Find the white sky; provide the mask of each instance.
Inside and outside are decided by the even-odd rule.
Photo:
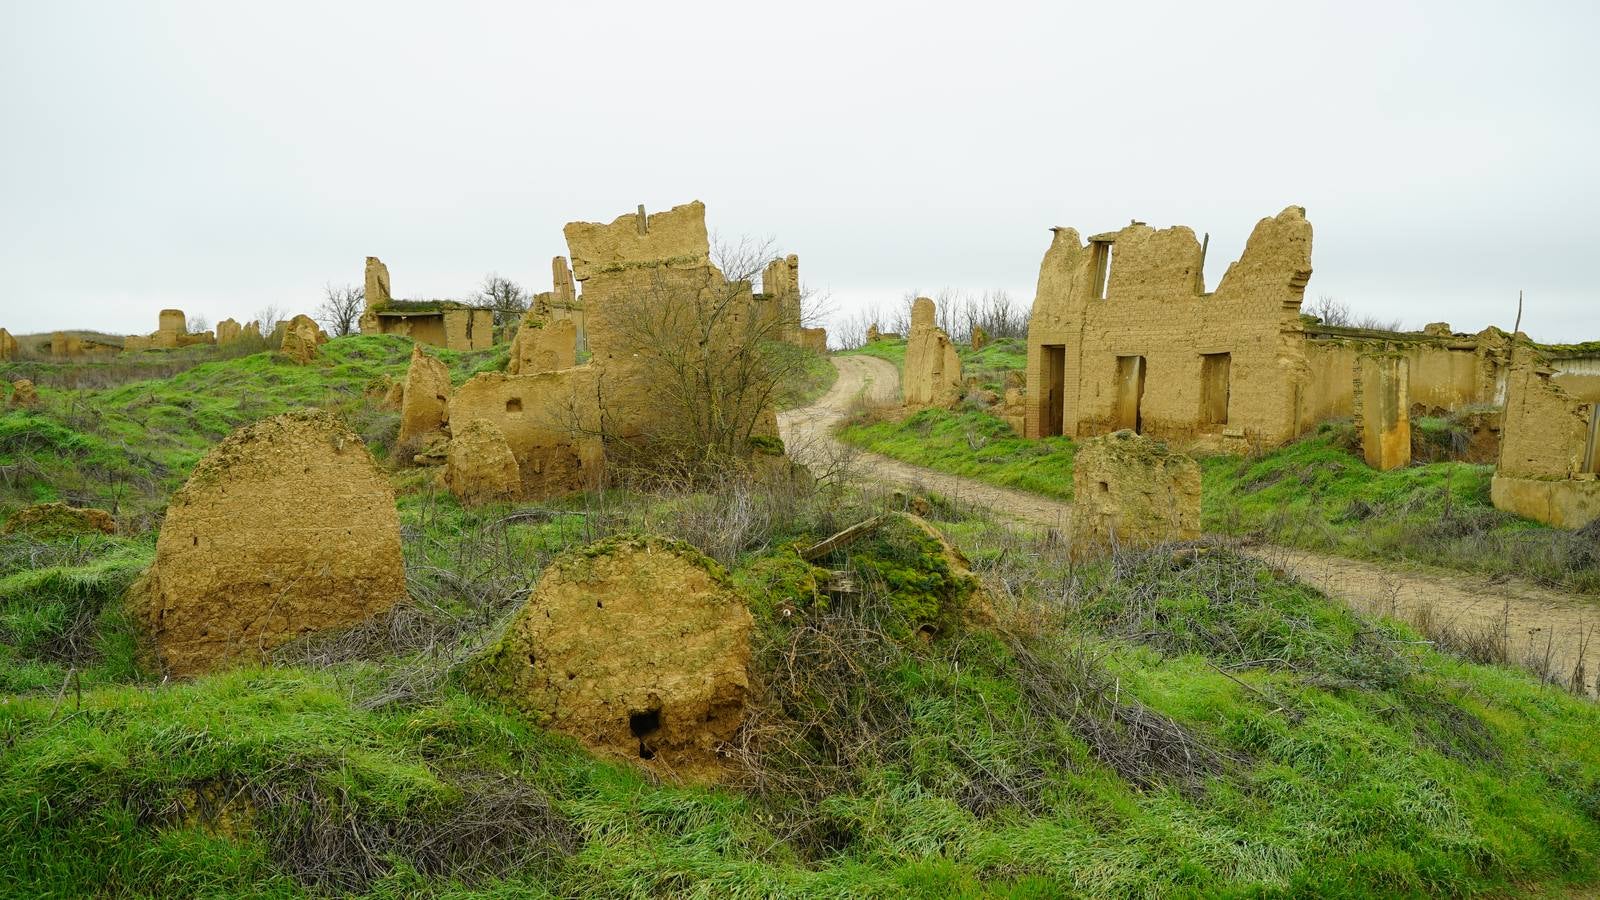
[[[1594,207],[1600,196],[1600,3],[1561,3],[1074,3],[602,3],[530,4],[49,2],[0,0],[0,324],[19,334],[65,327],[148,333],[161,307],[243,320],[268,304],[311,312],[326,282],[359,283],[366,254],[385,259],[398,296],[464,296],[491,270],[548,291],[550,256],[565,253],[561,225],[701,199],[718,234],[769,237],[801,257],[803,282],[832,293],[839,310],[896,300],[906,290],[1005,288],[1029,301],[1052,224],[1098,233],[1138,220],[1211,232],[1207,285],[1213,287],[1257,220],[1293,203],[1306,207],[1316,232],[1310,298],[1330,293],[1362,313],[1475,330],[1492,321],[1509,327],[1519,288],[1529,296],[1524,330],[1542,340],[1600,338]]]

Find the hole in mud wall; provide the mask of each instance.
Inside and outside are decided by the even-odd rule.
[[[1109,483],[1106,481],[1098,481],[1098,489],[1101,494],[1109,494]]]
[[[520,415],[523,410],[522,400],[518,397],[513,397],[506,400],[505,409],[508,414]]]
[[[1113,256],[1113,241],[1093,241],[1093,269],[1094,273],[1093,294],[1095,299],[1107,299],[1108,295],[1109,281]]]
[[[647,711],[630,713],[629,720],[630,732],[639,742],[638,752],[640,759],[651,760],[657,754],[645,743],[644,739],[660,730],[660,709],[652,709]]]

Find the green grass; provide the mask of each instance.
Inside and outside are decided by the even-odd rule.
[[[1220,552],[1177,567],[1160,554],[1071,570],[1078,613],[1058,606],[1030,626],[1011,620],[1005,632],[972,625],[932,642],[886,639],[871,616],[893,612],[811,606],[786,619],[761,606],[755,670],[777,688],[799,646],[804,690],[775,690],[775,710],[828,724],[767,763],[790,776],[816,764],[807,785],[750,790],[661,785],[446,683],[401,703],[369,701],[400,662],[379,657],[318,669],[242,670],[182,684],[85,683],[81,696],[44,687],[0,701],[0,894],[18,895],[301,896],[314,889],[379,896],[701,896],[1416,895],[1521,891],[1530,883],[1589,882],[1600,876],[1600,709],[1510,671],[1471,665],[1424,648],[1402,627],[1372,624],[1249,561]],[[407,521],[442,541],[494,516],[422,497],[408,500]],[[1066,561],[1034,550],[1022,589],[1032,595],[1067,583]],[[575,526],[566,519],[514,528],[529,542]],[[972,556],[993,559],[987,541],[1015,540],[978,523]],[[770,549],[743,556],[735,579],[772,557]]]
[[[782,342],[772,342],[765,346],[765,351],[776,355],[776,363],[787,376],[779,385],[775,406],[781,410],[807,406],[813,403],[829,390],[837,378],[838,372],[827,355],[818,353],[802,347]]]
[[[1072,461],[1076,446],[1067,438],[1028,440],[1018,437],[1008,424],[988,413],[970,409],[954,411],[926,409],[901,420],[886,420],[868,423],[846,422],[837,434],[846,443],[881,453],[907,462],[1009,488],[1031,491],[1062,500],[1072,499]]]

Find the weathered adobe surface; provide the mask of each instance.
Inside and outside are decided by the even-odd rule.
[[[442,473],[445,486],[466,504],[474,504],[513,498],[521,492],[521,476],[516,459],[499,427],[483,419],[473,419],[454,429],[448,446],[446,465]]]
[[[455,350],[477,350],[492,347],[494,342],[493,314],[490,310],[472,308],[455,301],[394,301],[388,267],[379,259],[370,256],[365,259],[364,282],[364,310],[358,324],[363,334],[394,334],[419,342]]]
[[[402,447],[417,448],[431,437],[443,433],[448,425],[450,413],[449,398],[451,388],[449,370],[442,361],[424,352],[421,344],[414,344],[411,360],[400,393],[401,419],[397,442]]]
[[[6,328],[0,328],[0,361],[7,361],[15,359],[18,353],[19,346],[17,341]]]
[[[25,507],[10,518],[0,530],[3,534],[27,534],[42,538],[55,538],[94,533],[115,534],[116,522],[107,511],[95,508],[75,508],[61,502],[53,502]]]
[[[1406,362],[1410,402],[1431,410],[1450,411],[1477,405],[1503,404],[1511,336],[1493,325],[1474,335],[1454,335],[1444,323],[1435,323],[1422,333],[1373,331],[1312,324],[1305,327],[1307,361],[1312,375],[1306,402],[1306,416],[1311,421],[1354,415],[1354,365],[1361,356],[1376,352],[1397,354]]]
[[[218,322],[216,329],[216,340],[219,345],[227,344],[239,339],[242,333],[241,325],[235,320],[230,317]]]
[[[1207,433],[1276,445],[1293,438],[1304,424],[1303,393],[1309,379],[1299,309],[1311,271],[1312,230],[1302,208],[1292,206],[1257,223],[1240,258],[1231,264],[1215,292],[1203,294],[1204,249],[1192,230],[1184,225],[1158,230],[1140,223],[1084,241],[1074,229],[1057,227],[1041,266],[1028,343],[1026,436],[1035,437],[1057,432],[1085,438],[1131,426],[1128,399],[1137,386],[1118,377],[1129,369],[1118,357],[1143,357],[1144,385],[1137,416],[1142,432],[1179,440]],[[1206,420],[1207,398],[1201,395],[1203,354],[1231,354],[1231,376],[1224,423]],[[1043,347],[1060,347],[1064,352],[1064,379],[1047,379]],[[1098,284],[1105,247],[1109,247],[1109,277],[1102,300]]]
[[[817,353],[828,353],[828,337],[826,328],[822,327],[814,328],[801,328],[801,345],[810,350]]]
[[[1410,424],[1409,363],[1403,356],[1393,353],[1360,355],[1353,364],[1354,405],[1354,425],[1366,463],[1373,468],[1384,471],[1408,465],[1411,460],[1412,441]]]
[[[1495,507],[1560,527],[1577,528],[1600,516],[1600,483],[1596,471],[1600,466],[1600,434],[1596,421],[1595,404],[1579,400],[1553,381],[1550,368],[1529,349],[1519,349],[1508,379],[1500,456],[1491,484],[1491,497]]]
[[[262,660],[271,649],[310,633],[355,624],[394,605],[407,592],[393,489],[359,438],[330,413],[309,410],[285,414],[236,430],[205,457],[169,506],[158,539],[155,561],[130,596],[131,607],[159,667],[173,676],[190,677],[234,664]]]
[[[32,381],[27,379],[19,379],[12,382],[12,390],[8,405],[15,408],[28,408],[37,407],[39,403],[39,397]]]
[[[557,317],[547,301],[536,300],[523,316],[511,345],[506,373],[512,375],[533,374],[567,368],[576,365],[577,337],[577,323],[570,317]]]
[[[905,405],[913,407],[951,407],[960,399],[962,387],[960,359],[947,333],[935,326],[936,308],[933,300],[920,296],[913,302],[912,325],[906,348],[902,386]]]
[[[709,265],[709,238],[705,223],[705,206],[699,200],[646,216],[642,206],[638,213],[624,214],[610,223],[572,222],[563,227],[569,248],[573,275],[579,281],[586,281],[594,275],[642,265],[692,268]]]
[[[311,317],[300,313],[289,321],[284,330],[282,340],[281,349],[285,356],[302,365],[308,364],[316,357],[319,345],[328,342],[328,337]]]
[[[1201,475],[1199,465],[1189,457],[1173,451],[1160,441],[1125,430],[1083,441],[1074,459],[1074,499],[1071,524],[1074,552],[1089,552],[1110,546],[1141,546],[1198,538],[1200,534]]]
[[[631,535],[613,538],[562,556],[549,566],[498,644],[471,666],[465,680],[474,690],[502,699],[551,728],[573,736],[592,751],[636,764],[665,776],[696,782],[718,781],[724,770],[719,751],[741,725],[750,688],[749,665],[753,620],[746,603],[716,564],[686,545],[660,537]]]

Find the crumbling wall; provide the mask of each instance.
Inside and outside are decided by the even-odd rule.
[[[1074,553],[1112,546],[1145,546],[1164,542],[1197,539],[1201,534],[1201,471],[1195,460],[1169,449],[1164,443],[1125,430],[1084,440],[1074,459],[1074,497],[1071,522]]]
[[[1215,292],[1203,292],[1204,247],[1191,229],[1181,226],[1158,230],[1141,223],[1083,240],[1073,228],[1057,228],[1042,263],[1029,332],[1025,434],[1033,438],[1059,433],[1082,437],[1129,427],[1176,441],[1209,434],[1240,448],[1253,441],[1271,445],[1291,439],[1308,423],[1302,398],[1309,379],[1299,309],[1311,271],[1312,228],[1299,206],[1257,223],[1240,258],[1231,264]],[[1226,397],[1205,396],[1202,373],[1208,358],[1227,356]],[[1214,421],[1208,411],[1224,409],[1223,421]]]
[[[1476,335],[1454,335],[1445,323],[1433,323],[1433,332],[1387,332],[1313,325],[1306,327],[1306,354],[1312,377],[1306,403],[1308,422],[1354,415],[1354,383],[1352,375],[1357,357],[1372,352],[1396,353],[1407,362],[1412,412],[1434,414],[1475,406],[1503,404],[1510,335],[1492,326]]]
[[[529,374],[567,368],[576,365],[577,341],[576,323],[571,318],[557,318],[545,301],[536,299],[522,318],[511,344],[507,369],[508,375]]]
[[[1409,378],[1409,363],[1403,356],[1393,353],[1368,353],[1358,357],[1352,365],[1354,425],[1367,465],[1384,472],[1407,465],[1411,462],[1411,444]]]
[[[828,352],[828,337],[826,328],[818,327],[801,329],[801,345],[814,352],[824,354]]]
[[[83,354],[83,348],[81,338],[65,332],[57,331],[52,334],[50,344],[51,356],[56,359],[65,359],[79,356]]]
[[[465,308],[448,309],[442,315],[444,346],[449,349],[463,351],[488,349],[494,345],[494,331],[493,312],[487,309]]]
[[[280,348],[284,355],[301,365],[308,364],[316,357],[319,345],[327,342],[328,338],[317,323],[307,315],[299,314],[287,323],[283,331]]]
[[[1495,507],[1560,527],[1579,528],[1600,515],[1600,483],[1595,472],[1600,468],[1600,415],[1595,414],[1596,404],[1575,398],[1552,379],[1552,369],[1529,349],[1519,349],[1508,378],[1499,463],[1491,484],[1491,497]]]
[[[535,717],[542,725],[576,738],[594,752],[634,764],[671,778],[696,782],[718,781],[723,771],[722,751],[743,722],[749,689],[750,641],[754,623],[746,602],[717,565],[689,546],[662,538],[627,535],[563,555],[544,570],[528,600],[498,644],[470,666],[465,680],[473,690],[502,700]]]
[[[907,406],[951,407],[960,399],[962,382],[959,356],[947,334],[935,326],[936,308],[933,300],[921,296],[913,302],[912,325],[906,349],[902,385],[904,401]]]
[[[514,498],[521,491],[521,475],[515,458],[501,429],[490,421],[474,419],[454,428],[448,447],[446,465],[442,475],[445,486],[465,503],[474,504]]]
[[[229,344],[240,338],[242,331],[240,324],[232,318],[225,318],[216,325],[216,340],[219,345]]]
[[[587,282],[594,276],[627,268],[648,267],[695,268],[709,265],[709,239],[705,224],[704,205],[697,200],[665,211],[647,215],[642,204],[637,213],[623,215],[609,223],[572,222],[565,226],[564,233],[571,254],[572,272],[578,281]],[[585,284],[585,296],[589,294],[591,285]]]
[[[133,595],[132,609],[163,671],[178,677],[194,676],[239,662],[259,661],[274,648],[306,634],[355,624],[394,605],[406,592],[395,498],[386,475],[375,464],[362,441],[332,414],[310,410],[273,417],[235,431],[205,456],[169,506],[159,535],[155,560]]]
[[[18,355],[19,345],[16,339],[4,328],[0,328],[0,361],[7,361],[15,359]]]
[[[401,419],[397,441],[399,447],[415,450],[446,431],[450,418],[450,398],[451,384],[449,370],[442,361],[424,352],[421,344],[414,344],[412,355],[403,386],[401,398]]]
[[[592,365],[554,371],[517,375],[481,373],[468,380],[450,400],[450,415],[461,422],[482,419],[499,427],[517,462],[522,482],[521,494],[533,497],[548,497],[597,487],[603,468],[601,425],[597,401],[600,372]]]
[[[764,269],[762,279],[762,292],[767,298],[767,314],[775,319],[772,338],[800,345],[803,339],[801,327],[802,323],[801,294],[798,256],[791,254],[783,258],[773,260]]]
[[[8,403],[10,408],[33,408],[39,406],[39,397],[32,381],[28,379],[18,379],[12,382],[12,391]]]

